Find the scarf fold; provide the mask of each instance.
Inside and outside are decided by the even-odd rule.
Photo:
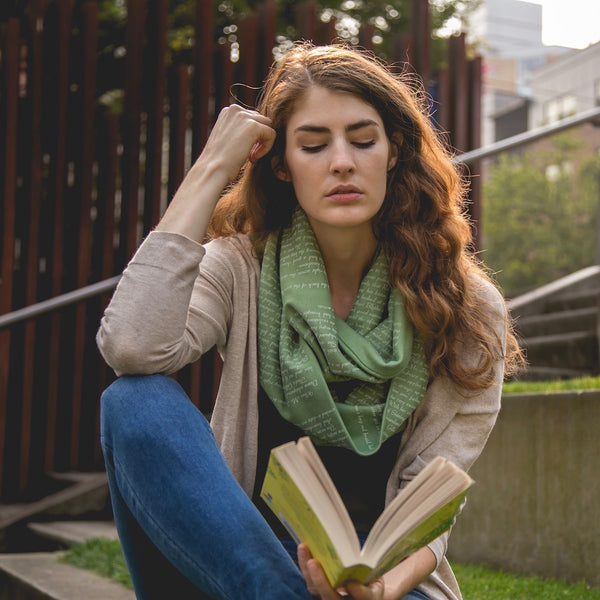
[[[334,313],[325,269],[316,239],[304,212],[297,208],[290,228],[270,237],[264,250],[259,291],[258,325],[259,375],[261,385],[282,416],[302,429],[319,445],[333,445],[348,448],[363,456],[375,453],[384,441],[404,428],[407,419],[424,395],[428,380],[428,370],[421,341],[405,313],[403,297],[399,291],[389,285],[389,268],[384,253],[379,252],[362,281],[357,298],[345,322]]]

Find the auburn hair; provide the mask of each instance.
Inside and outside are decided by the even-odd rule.
[[[260,254],[270,233],[288,225],[297,203],[292,184],[276,177],[273,166],[284,159],[286,125],[297,103],[311,86],[320,86],[329,90],[350,93],[370,103],[381,116],[388,138],[397,148],[398,158],[388,177],[386,200],[372,223],[375,236],[389,260],[391,285],[397,287],[404,296],[407,313],[423,340],[431,377],[446,376],[466,390],[482,390],[492,385],[495,361],[503,358],[507,374],[520,362],[521,355],[506,313],[498,311],[498,318],[507,320],[507,340],[499,339],[490,319],[491,306],[483,306],[476,288],[481,279],[489,279],[472,250],[471,226],[465,211],[465,182],[431,122],[427,100],[415,77],[406,73],[396,74],[371,54],[341,45],[321,46],[303,43],[295,46],[273,67],[262,89],[257,110],[270,118],[277,134],[273,149],[255,164],[247,163],[237,181],[228,188],[217,205],[209,229],[209,237],[219,237],[242,232],[251,234],[256,251]],[[464,347],[474,345],[480,350],[480,360],[475,364],[463,361]]]

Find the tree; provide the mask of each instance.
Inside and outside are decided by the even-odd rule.
[[[596,214],[599,200],[598,183],[600,172],[600,158],[585,151],[581,142],[572,134],[563,134],[553,139],[549,149],[533,150],[517,155],[504,153],[491,168],[489,176],[483,186],[483,260],[496,274],[497,280],[507,294],[513,294],[548,282],[594,263],[597,222]]]
[[[318,10],[321,20],[326,21],[335,17],[340,37],[354,43],[358,43],[358,28],[360,24],[372,24],[375,29],[374,40],[376,52],[384,58],[389,52],[389,40],[392,34],[408,30],[410,21],[411,0],[320,0]],[[481,4],[482,0],[429,0],[431,11],[432,33],[434,41],[441,43],[449,34],[468,27],[468,20],[473,11]],[[171,0],[169,11],[169,42],[171,50],[176,54],[189,52],[193,44],[193,18],[194,0]],[[215,21],[215,41],[226,40],[235,41],[236,23],[241,17],[255,10],[262,2],[258,0],[222,0],[216,4]],[[126,0],[99,0],[101,21],[108,32],[122,25],[126,17]],[[279,17],[278,32],[283,39],[292,39],[296,38],[295,23],[295,9],[298,4],[297,0],[278,0],[278,11]],[[442,56],[438,51],[434,56]]]

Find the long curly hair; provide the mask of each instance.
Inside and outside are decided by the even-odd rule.
[[[395,74],[371,54],[339,45],[319,46],[303,43],[290,50],[273,68],[262,89],[257,110],[270,118],[277,133],[275,144],[269,153],[255,164],[247,163],[238,179],[224,194],[217,205],[209,229],[209,237],[216,237],[243,232],[251,234],[256,251],[260,254],[270,233],[288,225],[297,203],[292,184],[276,177],[272,165],[284,159],[286,125],[297,103],[311,86],[321,86],[329,90],[351,93],[371,104],[381,116],[388,138],[397,147],[397,162],[388,175],[386,200],[373,221],[374,234],[390,263],[390,283],[402,292],[408,316],[423,339],[431,376],[447,376],[465,390],[481,390],[489,387],[494,379],[494,363],[504,358],[505,374],[519,363],[520,351],[507,319],[507,340],[499,339],[490,321],[490,306],[483,306],[475,288],[482,277],[489,279],[471,250],[472,234],[464,203],[466,185],[430,120],[427,99],[414,76],[405,73]],[[464,362],[460,348],[466,344],[479,348],[481,358],[476,364]]]

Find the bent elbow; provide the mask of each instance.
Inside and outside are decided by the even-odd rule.
[[[99,351],[105,361],[115,372],[117,376],[128,375],[142,375],[157,373],[156,367],[152,365],[148,359],[149,353],[142,348],[136,340],[136,336],[130,335],[110,335],[101,327],[97,333],[96,340]]]

